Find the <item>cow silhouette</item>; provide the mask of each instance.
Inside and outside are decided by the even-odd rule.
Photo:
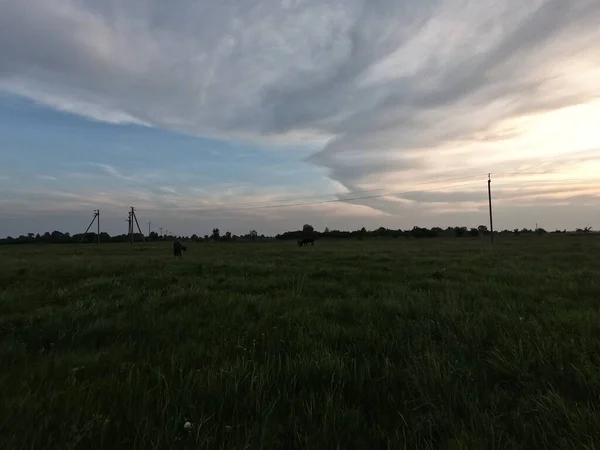
[[[302,247],[303,246],[308,246],[309,244],[312,246],[314,246],[314,239],[310,238],[306,238],[298,241],[298,245]]]
[[[182,251],[186,251],[188,249],[178,240],[176,240],[173,245],[174,258],[175,257],[182,257]]]

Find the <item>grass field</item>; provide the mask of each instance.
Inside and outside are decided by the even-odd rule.
[[[485,239],[452,239],[327,242],[318,240],[314,247],[300,248],[294,243],[190,244],[182,260],[173,260],[170,244],[0,246],[0,449],[348,449],[411,448],[474,449],[600,449],[600,239],[569,237],[499,239],[492,250]],[[447,271],[442,279],[429,276],[442,267]]]

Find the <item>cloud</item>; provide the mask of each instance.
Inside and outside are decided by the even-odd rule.
[[[136,178],[131,176],[127,176],[118,171],[117,169],[112,166],[108,164],[98,163],[93,163],[91,162],[86,164],[98,169],[104,174],[116,178],[120,180],[125,180],[127,181],[132,180],[136,180]]]
[[[502,189],[494,191],[493,202],[498,203],[513,202],[517,199],[521,204],[529,201],[542,199],[549,200],[560,199],[595,198],[600,200],[600,188],[591,188],[587,186],[567,186],[567,187],[532,189]],[[471,203],[488,204],[488,199],[487,192],[483,189],[478,190],[444,192],[436,191],[418,191],[402,194],[401,198],[421,203],[446,203],[450,204]]]
[[[57,181],[57,179],[55,176],[39,174],[36,177],[41,180],[50,181]]]
[[[600,1],[531,0],[463,0],[287,1],[265,0],[247,3],[230,0],[209,3],[184,0],[173,5],[157,0],[85,0],[77,3],[71,0],[4,0],[0,5],[0,89],[25,96],[52,107],[110,123],[135,123],[189,133],[291,145],[308,141],[318,149],[306,160],[326,171],[331,180],[348,190],[379,188],[410,190],[414,183],[457,176],[521,170],[524,165],[535,165],[543,154],[551,160],[542,168],[569,170],[580,162],[569,155],[600,147],[596,123],[584,118],[597,117],[600,105],[593,102],[600,91],[600,64],[595,43],[600,39]],[[126,175],[106,163],[95,166],[116,180],[138,183],[138,174]],[[398,211],[398,198],[369,199],[368,204],[383,211]],[[447,201],[460,201],[460,196],[448,193]],[[162,196],[176,195],[163,188]]]

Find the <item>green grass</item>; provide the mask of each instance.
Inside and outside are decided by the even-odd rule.
[[[593,238],[531,237],[497,241],[493,249],[482,239],[317,242],[314,247],[300,248],[294,242],[250,244],[190,244],[182,260],[173,260],[170,244],[9,246],[0,247],[0,449],[326,449],[433,448],[456,449],[590,449],[600,447],[600,240]],[[442,280],[429,276],[441,267],[447,269]],[[192,430],[184,430],[186,420],[193,424]]]

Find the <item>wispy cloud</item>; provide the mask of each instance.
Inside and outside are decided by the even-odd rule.
[[[123,174],[118,170],[114,167],[108,164],[91,162],[87,162],[86,165],[99,169],[102,173],[121,180],[130,181],[134,181],[138,180],[135,177]]]
[[[38,174],[36,177],[41,180],[48,181],[57,181],[57,178],[53,176],[49,175]]]

